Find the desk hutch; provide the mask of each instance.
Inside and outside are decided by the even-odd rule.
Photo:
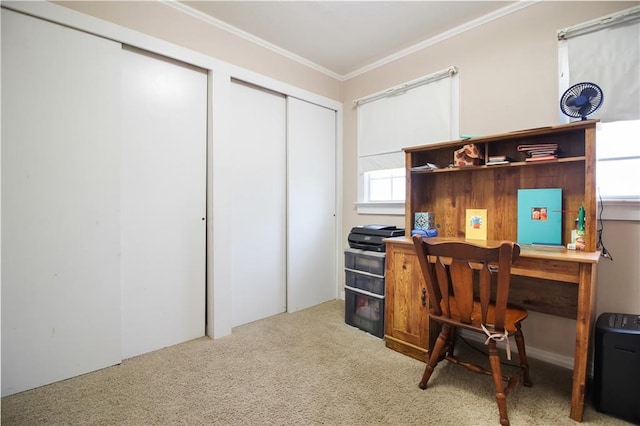
[[[385,343],[387,347],[426,362],[438,332],[428,320],[428,297],[409,233],[414,227],[414,213],[419,212],[434,212],[438,238],[465,238],[466,209],[487,209],[487,239],[517,241],[517,189],[544,188],[562,188],[562,243],[571,243],[571,235],[580,206],[585,208],[585,251],[577,251],[559,247],[522,246],[521,257],[513,266],[510,302],[531,310],[576,320],[576,333],[574,371],[570,418],[582,422],[590,336],[595,313],[594,308],[596,269],[600,254],[596,249],[597,236],[595,175],[595,119],[567,124],[422,146],[405,148],[407,180],[405,222],[406,236],[387,239],[385,333]],[[532,162],[525,161],[525,155],[517,149],[519,145],[554,143],[558,145],[558,159]],[[485,164],[460,167],[449,167],[455,151],[471,143],[482,149]],[[506,155],[514,161],[506,164],[486,165],[489,156]],[[436,164],[439,169],[427,170],[417,168],[428,163]]]

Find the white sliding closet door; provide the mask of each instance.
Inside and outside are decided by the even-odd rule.
[[[121,359],[120,310],[120,213],[119,66],[120,44],[14,12],[2,9],[1,37],[2,43],[2,231],[2,357],[2,395],[8,395],[119,363]]]
[[[205,328],[205,255],[207,95],[207,73],[199,69],[142,51],[123,49],[122,54],[122,221],[122,356],[126,358],[203,336]]]
[[[233,187],[232,218],[231,226],[234,234],[232,246],[232,326],[236,326],[284,312],[286,308],[286,151],[285,98],[278,94],[238,82],[233,82],[231,90],[232,97],[231,114],[231,134],[234,156],[228,160],[236,164],[228,182]]]
[[[290,313],[337,298],[336,249],[336,112],[311,103],[290,97],[287,101],[288,153],[288,237],[287,245],[288,259],[288,272],[287,309]]]

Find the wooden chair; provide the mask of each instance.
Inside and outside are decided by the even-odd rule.
[[[443,359],[464,366],[471,371],[493,376],[495,394],[500,416],[500,424],[509,425],[506,400],[507,396],[523,376],[525,386],[532,386],[520,323],[528,316],[527,311],[507,304],[509,292],[511,264],[520,256],[520,246],[508,241],[483,243],[479,242],[433,240],[415,235],[413,240],[427,288],[430,306],[429,319],[440,323],[442,327],[418,387],[425,389],[435,367]],[[459,360],[453,353],[456,332],[459,328],[482,334],[486,341],[491,371],[472,363]],[[502,375],[500,355],[497,350],[497,341],[507,340],[507,353],[510,358],[508,335],[515,335],[520,363],[520,374],[509,378]],[[492,301],[492,278],[495,274],[496,281],[495,298]]]

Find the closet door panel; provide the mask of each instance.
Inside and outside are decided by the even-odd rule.
[[[119,82],[119,44],[11,11],[2,8],[2,249],[2,395],[8,395],[112,365],[120,362],[120,201]]]
[[[231,224],[234,236],[232,246],[232,307],[233,327],[284,312],[286,308],[286,133],[285,98],[281,95],[235,81],[232,85],[231,128],[234,154],[230,160],[236,163],[228,182],[233,186],[232,219]]]
[[[207,74],[203,70],[146,52],[126,48],[122,50],[122,237],[122,356],[127,358],[203,336],[205,328],[205,257],[207,94]]]
[[[293,98],[288,98],[287,108],[288,144],[288,290],[287,310],[293,312],[337,298],[336,265],[336,122],[335,111],[308,102]]]

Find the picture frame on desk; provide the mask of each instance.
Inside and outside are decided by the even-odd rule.
[[[487,209],[466,209],[466,216],[465,235],[466,239],[487,240],[487,229],[488,225],[487,218]]]
[[[520,244],[543,245],[562,246],[562,188],[537,188],[535,189],[518,189],[517,206],[518,210],[517,215],[517,242]]]

